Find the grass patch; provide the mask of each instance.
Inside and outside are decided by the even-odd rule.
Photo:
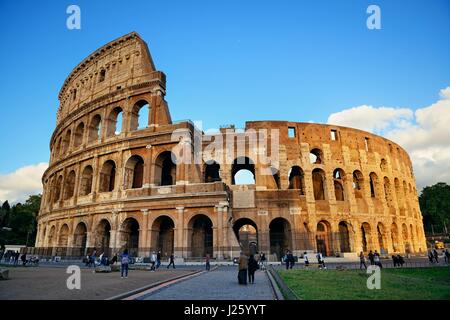
[[[305,270],[282,270],[278,271],[281,277],[292,291],[299,297],[306,300],[425,300],[431,300],[450,299],[450,267],[436,267],[434,268],[415,268],[393,269],[383,269],[381,272],[381,289],[368,290],[366,285],[369,275],[363,270],[319,270],[315,269]]]

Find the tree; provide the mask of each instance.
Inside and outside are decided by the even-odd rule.
[[[425,187],[422,191],[419,200],[420,208],[424,218],[424,223],[427,230],[431,230],[433,227],[431,226],[440,226],[447,234],[447,226],[450,220],[450,186],[445,183],[441,182],[434,185]]]
[[[8,225],[9,221],[10,210],[10,206],[8,200],[6,200],[2,205],[0,209],[0,229]]]

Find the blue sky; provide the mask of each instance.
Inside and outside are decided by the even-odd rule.
[[[349,108],[366,104],[378,106],[406,107],[415,110],[429,105],[438,99],[439,90],[450,86],[450,0],[420,1],[370,1],[358,0],[336,1],[209,1],[0,1],[0,29],[2,41],[0,56],[1,83],[0,88],[2,119],[0,129],[0,174],[5,174],[23,166],[49,160],[49,140],[54,128],[58,103],[57,96],[64,79],[81,60],[102,45],[128,32],[137,31],[148,44],[157,68],[167,74],[167,98],[173,119],[203,120],[205,129],[233,123],[242,128],[246,120],[278,119],[283,120],[326,122],[330,114]],[[72,3],[81,7],[81,30],[67,30],[66,25],[66,9]],[[382,30],[369,30],[366,26],[367,8],[372,3],[381,7]]]

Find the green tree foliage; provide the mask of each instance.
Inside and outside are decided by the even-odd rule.
[[[10,207],[8,201],[4,202],[0,210],[0,245],[9,244],[16,244],[33,246],[35,241],[36,236],[37,222],[36,218],[39,211],[41,199],[41,195],[33,195],[28,198],[24,204],[18,203]]]
[[[420,208],[424,218],[424,222],[426,230],[430,232],[432,224],[435,228],[437,227],[441,230],[446,230],[450,220],[450,185],[441,182],[431,186],[428,186],[423,189],[419,198]]]

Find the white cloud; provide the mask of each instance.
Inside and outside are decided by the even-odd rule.
[[[417,182],[419,188],[439,182],[445,182],[450,183],[450,86],[439,92],[440,99],[429,106],[414,111],[408,108],[397,108],[375,107],[364,105],[344,110],[330,115],[328,119],[328,123],[358,128],[384,136],[394,141],[406,149],[409,153],[412,161]]]
[[[0,201],[3,202],[7,200],[11,203],[23,202],[31,195],[42,193],[42,184],[41,179],[44,172],[48,167],[48,163],[38,163],[38,164],[21,167],[13,172],[1,175],[0,176]]]

